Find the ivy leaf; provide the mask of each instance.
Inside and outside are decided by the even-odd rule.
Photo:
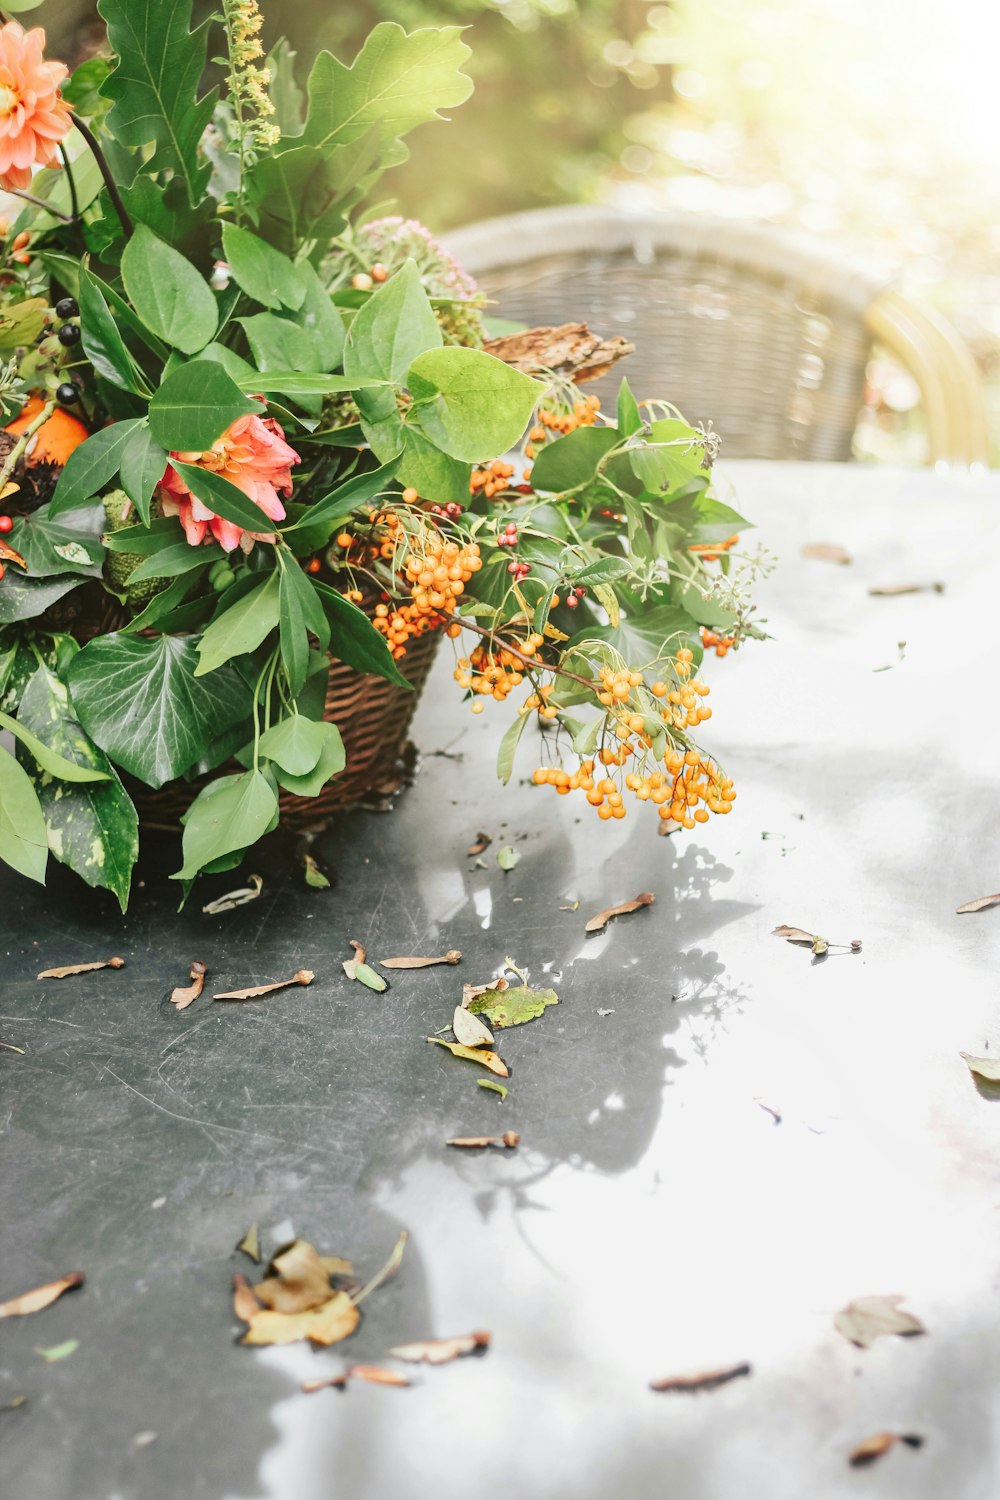
[[[166,451],[206,451],[238,417],[248,414],[261,414],[261,403],[248,398],[222,366],[214,360],[201,358],[185,363],[167,377],[151,399],[149,407],[149,427],[155,441]],[[86,449],[92,438],[73,453],[71,460]]]
[[[278,813],[277,798],[266,777],[258,770],[223,777],[212,782],[199,793],[183,817],[183,866],[170,878],[190,881],[205,867],[217,859],[252,845],[270,828]]]
[[[144,224],[139,223],[127,244],[121,257],[121,273],[125,288],[135,310],[146,325],[165,342],[187,354],[194,354],[210,342],[216,333],[218,318],[216,299],[209,286],[191,262],[155,234]]]
[[[123,913],[127,907],[133,866],[138,855],[138,814],[107,757],[91,742],[71,712],[66,686],[50,671],[40,665],[25,689],[17,720],[21,736],[30,731],[37,743],[25,742],[42,769],[32,777],[46,823],[49,847],[54,856],[92,886],[107,888],[117,897]]]
[[[198,646],[198,664],[193,674],[196,679],[215,671],[233,658],[255,650],[279,621],[279,579],[276,572],[272,572],[262,581],[217,615],[204,631]]]
[[[82,504],[103,489],[118,472],[127,441],[140,424],[140,419],[128,419],[98,430],[89,437],[71,453],[61,472],[47,514],[52,517]]]
[[[547,1007],[558,1003],[558,994],[552,989],[538,990],[523,985],[502,990],[488,990],[470,1001],[468,1008],[473,1014],[485,1016],[493,1027],[499,1029],[524,1024],[541,1016]]]
[[[198,661],[196,644],[191,637],[161,635],[150,639],[116,632],[94,639],[74,657],[67,671],[73,709],[89,736],[119,765],[155,789],[177,777],[208,753],[219,734],[247,716],[246,684],[232,668],[222,668],[205,684],[194,676]]]
[[[264,307],[276,311],[283,307],[295,311],[301,308],[306,296],[306,284],[298,266],[288,257],[248,230],[232,223],[226,223],[222,231],[223,253],[233,278],[242,291]]]
[[[11,568],[5,576],[0,593],[0,626],[23,620],[33,619],[42,614],[52,605],[82,582],[78,573],[60,577],[30,578]]]
[[[436,446],[454,458],[468,463],[497,457],[519,442],[545,386],[484,351],[451,345],[427,350],[412,361],[405,381],[418,407],[417,420],[423,432]]]
[[[403,383],[414,360],[425,351],[439,349],[443,342],[443,335],[421,281],[415,261],[410,259],[371,296],[354,316],[344,349],[344,373],[350,380],[373,376],[399,384]]]
[[[323,726],[298,713],[274,725],[261,736],[259,742],[259,752],[293,776],[303,777],[317,767],[324,745]]]
[[[197,97],[205,66],[208,19],[194,31],[189,30],[193,0],[156,0],[156,4],[135,5],[134,0],[100,0],[99,12],[107,24],[108,39],[118,61],[99,91],[114,102],[107,118],[107,128],[125,146],[131,149],[154,145],[156,149],[144,166],[146,171],[170,170],[184,181],[190,203],[197,205],[211,172],[210,162],[199,162],[198,147],[215,105],[216,91]]]
[[[669,491],[682,488],[696,478],[704,478],[709,467],[704,436],[681,419],[670,418],[655,422],[650,427],[648,444],[629,450],[628,455],[633,472],[647,489],[655,493]]]
[[[0,858],[17,871],[40,883],[44,883],[48,853],[47,834],[44,816],[31,779],[10,753],[0,750]]]

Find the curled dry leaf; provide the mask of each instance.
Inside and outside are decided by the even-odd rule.
[[[395,1387],[407,1387],[411,1385],[409,1378],[403,1373],[380,1366],[366,1365],[353,1365],[338,1375],[305,1382],[301,1386],[302,1392],[311,1393],[327,1388],[345,1389],[350,1380],[360,1380],[370,1383]]]
[[[975,899],[959,906],[956,910],[956,914],[974,913],[988,908],[1000,903],[1000,892]]]
[[[238,1272],[234,1277],[234,1311],[248,1326],[242,1342],[251,1345],[280,1345],[306,1340],[323,1347],[340,1341],[353,1333],[360,1319],[356,1304],[397,1266],[402,1250],[398,1245],[389,1264],[363,1292],[354,1297],[345,1289],[333,1290],[329,1276],[351,1272],[351,1264],[338,1257],[321,1257],[310,1243],[296,1239],[280,1249],[270,1262],[267,1276],[254,1287]]]
[[[978,1057],[962,1051],[960,1055],[974,1075],[990,1083],[1000,1083],[1000,1057],[994,1058]]]
[[[289,979],[219,994],[212,997],[216,1001],[243,1001],[256,999],[291,986],[309,986],[315,978],[313,971],[301,968]]]
[[[318,1307],[330,1299],[331,1291],[328,1272],[314,1246],[305,1240],[296,1239],[280,1249],[271,1260],[267,1277],[253,1288],[258,1302],[273,1311],[287,1314],[305,1311]]]
[[[500,869],[506,872],[512,871],[520,861],[521,856],[519,852],[509,845],[500,847],[497,853],[497,863]]]
[[[0,560],[14,562],[23,568],[27,569],[27,564],[22,556],[12,547],[7,542],[0,539]],[[87,561],[91,561],[88,556]]]
[[[520,1135],[513,1131],[507,1131],[501,1136],[484,1136],[449,1139],[445,1144],[450,1147],[476,1149],[486,1148],[494,1146],[509,1149],[514,1149],[519,1145]]]
[[[632,913],[655,902],[655,894],[650,892],[642,892],[632,900],[624,902],[603,911],[590,918],[585,925],[585,932],[592,933],[602,931],[609,921],[618,916]]]
[[[323,872],[313,856],[307,854],[303,857],[304,877],[306,885],[315,889],[328,889],[331,883],[329,879]]]
[[[365,963],[366,957],[366,947],[352,938],[348,943],[355,951],[355,958],[342,961],[342,965],[345,975],[350,979],[354,980],[356,964]]]
[[[659,1392],[695,1392],[715,1389],[737,1378],[749,1376],[753,1371],[750,1363],[745,1362],[731,1366],[697,1373],[664,1378],[650,1383],[650,1389]]]
[[[460,961],[462,955],[460,950],[454,949],[439,957],[401,957],[379,960],[380,966],[395,969],[416,969],[443,964],[454,965]]]
[[[242,1343],[249,1345],[283,1345],[304,1340],[325,1347],[341,1341],[351,1335],[359,1325],[360,1315],[353,1301],[345,1291],[334,1292],[323,1304],[306,1311],[295,1313],[283,1313],[267,1309],[259,1310],[251,1316]]]
[[[912,1314],[900,1308],[904,1296],[895,1294],[869,1296],[855,1299],[834,1316],[834,1327],[847,1339],[857,1347],[868,1348],[878,1336],[893,1334],[906,1337],[924,1334],[926,1330],[923,1324]]]
[[[62,979],[84,973],[108,968],[119,969],[125,967],[125,959],[115,956],[103,961],[95,961],[78,964],[55,967],[41,971],[37,976],[37,980],[52,979]]]
[[[463,1045],[456,1042],[449,1042],[443,1038],[427,1037],[426,1041],[446,1048],[454,1056],[480,1064],[499,1076],[505,1078],[510,1076],[507,1066],[497,1054],[491,1051]]]
[[[0,1304],[0,1319],[31,1314],[46,1308],[67,1292],[82,1286],[85,1279],[82,1272],[71,1272],[59,1279],[39,1287]]]
[[[790,943],[809,947],[815,955],[820,956],[828,951],[830,944],[826,939],[816,934],[810,933],[803,929],[785,925],[781,925],[772,930],[772,934],[783,938]]]
[[[911,1433],[903,1434],[886,1431],[876,1433],[862,1441],[849,1455],[849,1462],[852,1466],[859,1467],[867,1466],[882,1457],[900,1442],[909,1447],[916,1449],[923,1445],[924,1439],[920,1435]]]
[[[802,557],[827,561],[841,565],[847,565],[851,563],[851,557],[843,547],[835,544],[806,544],[802,549]]]
[[[229,892],[204,905],[202,909],[203,914],[214,915],[223,913],[253,901],[260,896],[264,884],[262,876],[254,874],[248,876],[248,885]]]
[[[206,965],[199,961],[193,961],[190,970],[190,978],[192,982],[189,987],[177,987],[171,992],[170,1001],[179,1011],[188,1007],[201,995],[205,980],[206,972]]]
[[[255,1222],[250,1227],[236,1248],[238,1252],[242,1252],[256,1263],[261,1262],[258,1226]]]
[[[395,1347],[389,1350],[390,1356],[411,1363],[423,1363],[437,1365],[484,1350],[490,1346],[491,1334],[485,1331],[475,1331],[469,1335],[446,1339],[417,1342]]]
[[[945,589],[945,583],[938,581],[919,583],[902,583],[872,586],[868,590],[869,596],[884,597],[926,592],[943,593]]]
[[[242,1272],[234,1272],[233,1277],[233,1308],[235,1316],[241,1321],[249,1323],[252,1319],[261,1309],[253,1288]]]
[[[490,846],[492,839],[488,833],[480,832],[477,836],[475,842],[467,849],[467,855],[474,857],[480,855]]]
[[[490,991],[503,991],[509,987],[509,982],[503,976],[498,979],[477,985],[467,983],[463,985],[463,992],[462,1007],[467,1009],[473,999]]]
[[[494,1042],[493,1034],[479,1018],[469,1010],[459,1006],[454,1009],[452,1028],[457,1042],[466,1047],[492,1046]]]

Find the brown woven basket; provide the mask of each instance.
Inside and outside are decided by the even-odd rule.
[[[387,796],[405,783],[406,735],[442,636],[437,630],[412,640],[398,666],[413,688],[411,692],[378,676],[362,674],[332,658],[324,718],[340,727],[346,754],[346,769],[310,799],[283,792],[279,796],[282,826],[296,833],[319,831],[335,812],[346,810],[371,796]],[[138,811],[141,828],[176,833],[182,815],[210,776],[187,781],[179,780],[155,790],[128,777],[128,789]],[[56,605],[47,615],[51,624],[83,641],[124,625],[128,616],[101,588],[74,590],[72,614]],[[242,769],[235,761],[221,771]]]

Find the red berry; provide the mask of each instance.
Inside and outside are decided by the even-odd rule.
[[[0,515],[0,534],[7,534],[13,529],[13,519],[8,515]]]

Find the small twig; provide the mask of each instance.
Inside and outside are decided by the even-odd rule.
[[[546,670],[580,684],[592,692],[596,692],[599,684],[593,679],[588,679],[566,670],[560,666],[549,666],[545,663],[524,654],[496,632],[473,621],[469,618],[445,611],[438,611],[443,619],[450,623],[457,623],[464,629],[469,629],[493,643],[497,644],[531,671]]]
[[[53,399],[45,404],[18,439],[0,468],[0,494],[6,484],[30,440],[39,429],[51,416],[55,409],[57,403]]]
[[[108,163],[94,134],[80,117],[71,111],[71,120],[86,142],[96,160],[109,195],[127,238],[131,237],[134,227],[130,216],[124,204]]]
[[[64,223],[68,224],[73,222],[73,216],[66,214],[41,198],[22,189],[8,188],[5,191],[43,210]]]
[[[78,195],[75,181],[69,157],[64,144],[60,141],[58,149],[68,181],[71,201],[71,220],[78,220],[80,215]]]

